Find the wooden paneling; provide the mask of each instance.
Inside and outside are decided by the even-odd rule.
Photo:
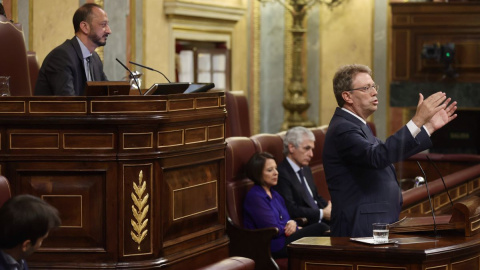
[[[454,42],[456,51],[453,66],[458,75],[455,80],[461,82],[480,82],[480,58],[475,56],[480,55],[480,2],[457,2],[445,3],[423,2],[421,3],[392,3],[392,40],[391,45],[392,81],[439,81],[445,78],[445,64],[431,59],[422,59],[421,53],[424,45],[442,44]]]
[[[10,182],[13,195],[27,193],[41,197],[58,209],[62,220],[62,225],[57,231],[52,231],[39,250],[29,258],[30,269],[76,269],[80,268],[101,269],[186,269],[206,265],[228,256],[228,239],[225,233],[225,152],[224,132],[226,115],[223,92],[181,95],[155,96],[71,97],[5,97],[0,100],[0,169]],[[12,111],[4,111],[5,106]]]

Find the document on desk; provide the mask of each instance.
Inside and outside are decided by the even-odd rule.
[[[434,242],[438,241],[438,240],[422,237],[408,237],[404,238],[393,238],[390,240],[394,240],[398,243],[396,244],[414,244],[419,243]]]

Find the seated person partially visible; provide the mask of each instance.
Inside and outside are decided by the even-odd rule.
[[[111,33],[106,12],[98,4],[88,3],[80,7],[75,13],[73,17],[73,24],[75,32],[75,36],[71,39],[66,41],[48,54],[43,62],[39,72],[34,92],[35,95],[79,96],[84,95],[84,89],[87,81],[108,81],[103,69],[103,65],[99,56],[94,50],[98,47],[106,44],[107,38]]]
[[[272,187],[276,185],[278,180],[278,175],[276,163],[273,156],[268,153],[264,152],[254,154],[247,163],[246,174],[255,184],[247,194],[244,203],[244,227],[248,229],[257,229],[271,227],[275,227],[279,229],[279,234],[271,240],[271,251],[274,258],[287,258],[287,250],[286,246],[290,243],[301,238],[309,236],[322,236],[329,230],[329,226],[324,223],[316,223],[302,228],[297,226],[296,222],[290,219],[284,200]]]
[[[56,209],[40,198],[30,195],[19,195],[8,200],[0,209],[0,270],[28,270],[28,266],[25,259],[41,247],[43,240],[47,238],[50,231],[59,226],[61,222]]]

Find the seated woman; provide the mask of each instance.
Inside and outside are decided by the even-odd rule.
[[[312,236],[322,236],[329,230],[329,226],[324,223],[318,223],[307,226],[303,228],[298,227],[295,221],[290,219],[284,200],[281,195],[270,188],[277,184],[278,178],[277,166],[273,156],[268,153],[264,152],[254,154],[247,163],[246,174],[255,184],[250,190],[246,196],[244,203],[244,227],[250,229],[257,229],[269,227],[275,227],[279,229],[279,234],[271,240],[271,250],[273,258],[282,258],[287,257],[287,251],[286,246],[290,243],[303,237]]]

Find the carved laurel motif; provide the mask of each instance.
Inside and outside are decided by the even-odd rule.
[[[143,195],[146,189],[146,183],[143,179],[143,171],[141,170],[139,174],[139,178],[138,185],[133,181],[133,186],[134,192],[131,193],[131,197],[133,202],[132,209],[133,216],[135,220],[131,219],[131,224],[133,229],[131,233],[132,240],[138,244],[138,251],[142,250],[140,244],[145,238],[148,232],[145,228],[147,227],[148,221],[146,218],[149,209],[149,205],[147,205],[149,194],[147,193]]]

